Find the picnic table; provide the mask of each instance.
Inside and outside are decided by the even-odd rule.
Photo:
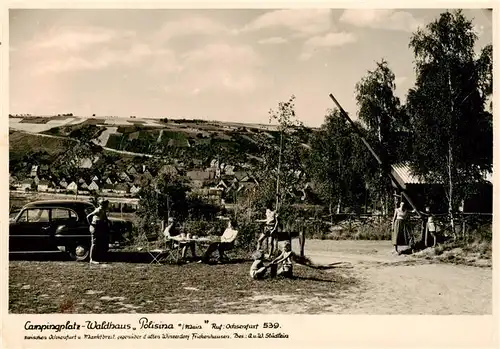
[[[149,252],[153,259],[151,263],[159,263],[170,260],[171,261],[177,263],[180,261],[181,252],[183,248],[187,245],[191,243],[195,243],[195,245],[211,244],[209,243],[220,241],[220,237],[213,236],[209,237],[199,237],[193,236],[193,237],[182,235],[167,237],[166,240],[165,249],[151,250]]]

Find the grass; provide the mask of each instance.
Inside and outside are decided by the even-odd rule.
[[[436,245],[436,247],[431,247],[419,252],[415,253],[414,256],[431,260],[435,260],[441,262],[466,265],[482,267],[492,267],[492,245],[491,241],[481,239],[471,240],[458,239],[456,240],[451,240],[441,244]]]
[[[385,218],[379,220],[375,219],[355,220],[344,220],[329,226],[322,221],[315,221],[307,222],[305,227],[306,237],[324,240],[391,240],[391,223]]]
[[[127,263],[119,262],[103,265],[91,266],[87,263],[80,263],[68,261],[26,261],[12,260],[9,266],[9,311],[13,313],[202,313],[222,313],[245,314],[259,312],[258,308],[262,306],[263,299],[271,300],[276,313],[294,311],[297,300],[317,299],[321,297],[324,305],[334,303],[340,296],[341,291],[346,291],[357,285],[357,280],[337,273],[333,270],[323,271],[297,265],[295,269],[296,280],[279,279],[253,280],[247,275],[251,262],[247,261],[218,265],[208,265],[195,263],[182,265],[160,265],[144,263]],[[300,303],[301,313],[320,313],[323,309],[320,302],[307,301]]]
[[[106,147],[114,149],[121,150],[122,140],[124,136],[122,134],[114,133],[112,134],[110,134],[110,135],[107,142]]]

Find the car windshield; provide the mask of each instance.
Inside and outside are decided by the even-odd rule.
[[[85,216],[87,216],[94,211],[96,207],[92,204],[90,204],[86,206],[84,210],[85,214]],[[89,223],[91,223],[88,220],[86,221]]]

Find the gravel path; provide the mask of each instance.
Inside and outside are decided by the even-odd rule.
[[[343,241],[311,240],[306,242],[306,255],[314,262],[320,264],[339,263],[338,267],[328,272],[348,274],[361,280],[361,286],[344,295],[341,303],[330,306],[325,311],[348,314],[406,314],[410,315],[419,314],[449,315],[470,314],[492,314],[492,269],[439,263],[432,263],[409,256],[399,256],[392,254],[390,242],[382,241]]]

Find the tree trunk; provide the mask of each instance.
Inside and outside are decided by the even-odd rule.
[[[300,246],[299,255],[302,258],[306,257],[305,256],[305,232],[304,230],[305,228],[303,224],[299,232],[299,244]]]
[[[448,181],[449,179],[448,187],[449,185],[448,192],[448,212],[450,216],[450,223],[453,235],[455,238],[455,226],[453,210],[453,204],[454,194],[453,189],[454,189],[452,172],[453,160],[451,145],[451,143],[449,140],[448,145]]]
[[[332,200],[330,200],[329,206],[330,222],[331,223],[333,223],[333,213]]]
[[[365,189],[365,202],[364,204],[365,214],[368,214],[368,190]]]
[[[337,214],[340,214],[342,206],[342,199],[343,198],[339,197],[337,205]]]
[[[448,141],[448,165],[449,195],[448,211],[450,216],[450,223],[452,231],[453,236],[455,237],[455,225],[453,211],[454,194],[453,190],[454,188],[453,179],[453,167],[454,165],[451,130],[450,131],[450,137]],[[453,91],[451,79],[451,74],[449,64],[448,67],[448,82],[450,102],[450,106],[449,127],[452,128],[454,127],[454,122],[453,118],[454,114],[454,110]]]

